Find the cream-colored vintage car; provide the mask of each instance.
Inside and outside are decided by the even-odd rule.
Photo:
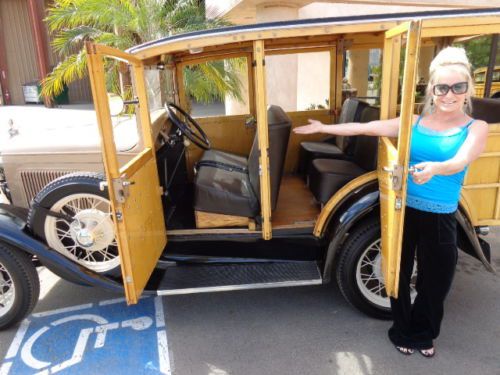
[[[34,108],[0,110],[1,190],[11,203],[0,205],[0,328],[12,325],[29,313],[37,301],[39,284],[35,266],[43,265],[70,281],[124,292],[129,303],[136,303],[142,293],[171,294],[321,284],[336,280],[347,302],[373,317],[386,318],[390,313],[389,296],[397,296],[402,223],[405,205],[409,142],[413,115],[418,57],[420,45],[442,47],[456,38],[497,33],[500,26],[500,10],[461,10],[320,19],[260,24],[196,32],[163,38],[123,51],[90,43],[86,44],[95,111],[72,116],[42,118]],[[487,149],[468,170],[458,212],[459,248],[481,260],[490,271],[488,244],[481,237],[490,225],[500,225],[500,140],[500,101],[480,98],[474,102],[474,115],[491,123]],[[191,118],[184,77],[197,64],[233,58],[244,60],[249,101],[245,114]],[[286,111],[268,99],[266,82],[275,57],[323,52],[329,62],[327,109]],[[380,108],[342,94],[345,50],[381,48],[383,56],[381,99]],[[363,136],[333,140],[295,134],[290,130],[314,118],[330,124],[397,117],[402,118],[398,140]],[[135,116],[112,116],[103,65],[105,59],[116,59],[128,65],[134,86]],[[399,73],[401,55],[405,63],[401,82]],[[170,82],[164,92],[155,82]]]

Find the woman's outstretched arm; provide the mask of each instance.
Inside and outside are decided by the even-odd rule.
[[[378,120],[365,123],[349,123],[330,125],[326,125],[316,120],[309,119],[309,124],[297,127],[293,131],[297,134],[311,134],[320,133],[343,136],[367,135],[372,136],[381,136],[398,137],[400,118],[394,118],[396,119],[384,120]]]

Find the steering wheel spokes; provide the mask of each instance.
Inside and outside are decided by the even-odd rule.
[[[169,118],[175,126],[179,129],[182,134],[199,147],[205,150],[209,150],[211,147],[210,142],[206,134],[198,123],[185,111],[180,107],[174,103],[168,102],[165,106]],[[179,114],[183,117],[182,121]]]

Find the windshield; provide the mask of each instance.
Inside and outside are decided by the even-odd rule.
[[[172,76],[173,72],[172,68],[160,66],[162,69],[154,68],[145,70],[144,73],[148,98],[148,107],[150,113],[163,108],[166,102],[174,102],[174,92]]]

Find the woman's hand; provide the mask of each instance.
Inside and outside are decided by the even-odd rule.
[[[438,174],[438,162],[423,162],[414,165],[415,171],[411,173],[413,180],[416,184],[424,184],[428,182],[434,175]]]
[[[293,129],[294,133],[299,134],[311,134],[318,133],[322,132],[322,131],[324,124],[319,121],[315,120],[309,119],[309,124],[302,126],[297,127]]]

